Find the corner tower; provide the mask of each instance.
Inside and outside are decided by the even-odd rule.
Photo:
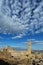
[[[31,57],[31,41],[28,41],[28,50],[27,48],[28,57]]]

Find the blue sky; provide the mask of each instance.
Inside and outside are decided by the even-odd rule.
[[[10,45],[12,47],[17,47],[18,48],[19,47],[24,49],[27,48],[27,42],[30,41],[32,42],[32,49],[43,50],[43,0],[22,0],[24,1],[20,0],[0,0],[0,48],[3,47],[7,46],[5,45]]]

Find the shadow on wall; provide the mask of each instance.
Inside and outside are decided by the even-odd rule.
[[[8,64],[10,63],[3,61],[5,60],[0,60],[0,65],[11,65],[13,64]],[[12,65],[16,65],[18,64],[14,64]]]
[[[9,63],[2,60],[0,60],[0,65],[11,65]]]

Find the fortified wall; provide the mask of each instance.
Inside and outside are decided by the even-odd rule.
[[[17,52],[17,50],[10,47],[11,46],[6,46],[5,50],[10,53],[11,53],[11,56],[16,57],[21,57],[19,56],[26,57],[31,57],[31,43],[30,40],[27,44],[27,50],[18,50]]]
[[[30,40],[27,44],[27,50],[18,50],[17,52],[17,50],[10,47],[11,46],[7,46],[3,49],[0,49],[1,52],[5,52],[6,54],[6,52],[11,55],[11,57],[24,59],[25,58],[31,58],[36,59],[34,58],[39,58],[43,57],[43,53],[39,53],[35,52],[33,54],[31,48],[31,44]]]

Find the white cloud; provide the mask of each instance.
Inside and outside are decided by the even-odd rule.
[[[32,43],[33,45],[33,43],[36,44],[36,43],[39,44],[43,44],[43,40],[39,40],[33,39],[29,39],[26,41],[31,41]]]
[[[12,16],[12,18],[6,15],[9,14],[9,11],[6,10],[6,7],[4,11],[6,10],[7,11],[7,13],[5,12],[5,14],[4,13],[2,13],[3,11],[2,8],[0,8],[0,12],[1,12],[0,14],[0,33],[6,33],[6,34],[10,32],[10,33],[17,33],[17,34],[21,34],[22,33],[23,34],[23,33],[27,33],[27,30],[28,30],[28,23],[25,21],[25,22],[23,20],[20,20],[16,15]],[[16,4],[15,4],[16,5]],[[3,7],[3,6],[2,7]],[[9,10],[9,9],[8,10]],[[15,13],[16,13],[16,12]]]
[[[4,0],[0,0],[0,33],[3,33],[3,34],[9,34],[9,33],[11,34],[14,33],[15,34],[16,33],[17,35],[16,37],[13,37],[13,38],[22,38],[24,35],[23,34],[25,34],[26,35],[27,33],[30,34],[30,33],[27,32],[30,31],[32,34],[36,34],[41,32],[43,32],[43,15],[41,14],[43,12],[41,8],[42,8],[43,4],[41,1],[40,5],[33,12],[34,14],[33,14],[33,19],[31,18],[31,20],[30,20],[30,17],[31,17],[31,8],[30,8],[30,3],[29,0],[28,1],[26,5],[25,2],[23,1],[24,5],[23,5],[23,9],[24,7],[26,8],[24,11],[22,8],[19,7],[21,6],[21,3],[18,2],[18,1],[15,0],[15,3],[11,4],[11,10],[8,5],[9,0],[6,0],[7,2],[6,2],[6,5],[1,4],[4,3]],[[19,11],[22,11],[21,14],[18,14]],[[11,0],[11,2],[10,3],[12,3],[13,0]],[[33,2],[33,5],[35,2]],[[12,16],[11,14],[13,14]],[[39,15],[41,16],[39,17]],[[18,5],[20,5],[18,6]],[[35,7],[33,6],[33,7]],[[13,11],[11,12],[11,11]],[[18,15],[20,15],[18,16]],[[23,10],[23,11],[22,11]],[[19,17],[20,16],[20,17]],[[36,31],[35,31],[36,30]],[[22,35],[21,34],[22,34]]]
[[[13,39],[22,38],[24,35],[21,34],[13,37],[11,38]]]
[[[35,39],[27,39],[27,41],[35,41]]]
[[[35,43],[39,44],[43,44],[43,41],[42,40],[38,41],[40,40],[34,40],[33,42],[35,45]]]
[[[12,39],[21,38],[23,37],[20,36],[14,36],[16,37],[12,37]]]

